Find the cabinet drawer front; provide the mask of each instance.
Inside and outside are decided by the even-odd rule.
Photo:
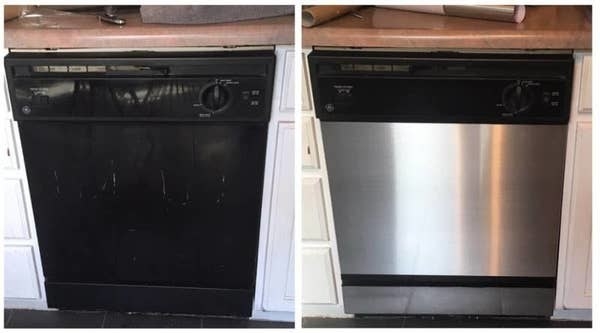
[[[294,51],[290,50],[285,53],[285,61],[283,77],[283,86],[281,102],[280,107],[280,112],[289,113],[294,113],[294,94],[295,90],[294,75]]]
[[[303,303],[310,304],[337,304],[337,298],[332,263],[331,253],[329,248],[305,248],[303,251]]]
[[[318,169],[319,165],[315,131],[314,122],[312,117],[302,117],[302,162],[303,168],[308,169]]]
[[[30,239],[30,234],[25,199],[23,183],[20,179],[3,179],[4,190],[5,224],[4,235],[5,239]]]
[[[583,57],[583,60],[581,78],[581,84],[580,103],[579,112],[584,113],[588,113],[592,112],[592,55],[587,55]]]
[[[303,240],[309,240],[328,241],[329,239],[323,189],[321,178],[304,178],[302,186],[302,211],[303,215],[302,232],[302,236]]]
[[[29,246],[5,246],[4,265],[4,294],[5,298],[39,299],[41,297],[39,285],[37,279],[37,274],[34,256],[33,248]]]

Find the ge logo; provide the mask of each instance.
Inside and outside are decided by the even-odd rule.
[[[335,108],[333,104],[331,103],[329,103],[325,105],[325,110],[328,112],[333,112]]]

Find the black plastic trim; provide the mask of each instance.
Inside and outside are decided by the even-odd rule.
[[[569,120],[573,63],[573,54],[488,54],[449,52],[410,53],[406,52],[329,51],[312,51],[308,56],[309,71],[311,77],[315,114],[322,121],[367,122],[444,123],[521,124],[567,124]],[[466,86],[459,85],[454,87],[463,87],[464,91],[455,95],[456,102],[440,103],[434,107],[425,103],[417,104],[399,104],[399,96],[392,94],[374,96],[363,91],[376,91],[381,87],[389,87],[391,82],[409,82],[413,80],[439,82],[448,80],[479,81],[484,86],[493,81],[522,81],[558,82],[562,84],[560,98],[560,107],[550,113],[546,111],[545,106],[537,107],[531,112],[515,114],[498,107],[501,95],[499,93],[496,100],[488,96],[473,95]],[[346,85],[363,92],[357,95],[352,93],[344,100],[330,91],[332,80],[339,80],[339,86]],[[433,99],[440,91],[433,86],[428,89],[414,90],[410,92],[425,99]],[[372,70],[353,70],[346,73],[340,66],[345,64],[374,65]],[[374,69],[375,65],[394,66],[398,64],[407,66],[406,73],[392,70],[378,71]],[[424,104],[424,112],[405,112],[417,110]],[[352,87],[362,84],[361,89]],[[455,70],[456,65],[462,69]]]
[[[426,275],[386,275],[364,274],[342,274],[342,286],[419,286],[442,287],[500,287],[523,288],[556,288],[556,277],[550,277],[488,276],[448,276]]]
[[[81,310],[107,310],[127,312],[133,311],[138,312],[148,312],[196,314],[227,315],[231,316],[250,317],[252,314],[253,290],[220,289],[177,287],[103,284],[67,283],[45,282],[46,291],[49,308]]]

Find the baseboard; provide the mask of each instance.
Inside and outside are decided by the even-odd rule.
[[[592,321],[593,318],[592,309],[555,309],[551,319],[556,320],[575,320]]]
[[[294,312],[274,311],[268,311],[254,310],[251,319],[256,320],[282,321],[289,322],[294,322],[295,318],[294,317]]]
[[[4,309],[24,309],[45,310],[49,310],[47,305],[46,300],[40,299],[31,299],[9,298],[4,298]]]

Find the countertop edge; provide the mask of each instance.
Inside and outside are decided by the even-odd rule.
[[[351,29],[341,37],[338,29],[320,28],[317,33],[306,33],[307,28],[303,30],[303,47],[308,48],[316,46],[338,47],[407,48],[463,48],[488,49],[592,49],[592,31],[579,32],[575,34],[571,31],[546,31],[542,33],[534,31],[530,32],[525,31],[517,34],[512,31],[505,31],[497,30],[489,33],[475,34],[471,31],[465,32],[454,30],[450,32],[439,32],[433,36],[431,31],[410,31],[404,30],[396,32],[392,37],[382,29]],[[360,38],[360,43],[356,42],[359,37],[363,37],[367,32],[370,38]]]

